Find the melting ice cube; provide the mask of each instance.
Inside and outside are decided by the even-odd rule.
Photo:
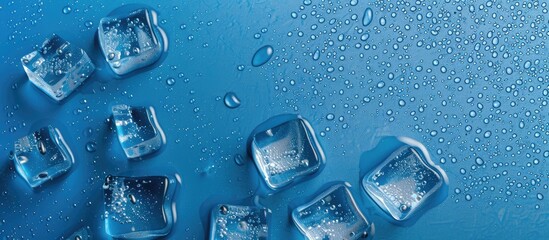
[[[27,182],[33,188],[38,186],[49,180],[66,172],[71,168],[74,158],[70,149],[64,140],[59,130],[51,126],[47,126],[27,136],[18,139],[14,144],[14,153],[13,158],[16,168],[19,173]]]
[[[268,239],[268,223],[270,216],[270,209],[251,206],[219,205],[218,205],[212,210],[210,224],[210,240],[264,240]]]
[[[112,109],[113,116],[119,141],[125,153],[128,158],[137,158],[154,152],[160,149],[165,142],[165,136],[156,118],[156,115],[153,107],[132,107],[122,104],[113,106]]]
[[[441,189],[443,185],[443,179],[441,174],[424,159],[425,154],[421,154],[417,148],[406,145],[398,149],[394,152],[376,168],[364,177],[362,181],[362,185],[367,194],[373,199],[380,208],[389,214],[394,220],[399,221],[407,220],[426,204],[435,192]]]
[[[120,14],[113,16],[101,18],[98,31],[98,38],[104,55],[109,65],[114,72],[119,75],[123,75],[138,69],[152,64],[160,58],[163,50],[163,44],[156,21],[156,13],[149,9],[143,8],[132,11],[126,14]]]
[[[299,117],[282,122],[272,121],[274,118],[267,121],[260,125],[259,129],[252,134],[251,149],[252,156],[261,175],[270,189],[275,190],[280,189],[319,171],[324,164],[325,160],[323,152],[320,145],[315,136],[312,128],[306,120]]]
[[[363,239],[373,236],[373,224],[370,224],[358,208],[346,184],[337,184],[332,186],[309,202],[294,209],[292,213],[292,217],[293,221],[300,231],[309,239],[318,239],[322,240],[327,239]]]
[[[175,180],[164,176],[129,177],[117,176],[107,176],[104,185],[105,227],[107,234],[114,238],[134,239],[147,238],[151,238],[165,236],[170,233],[173,223],[172,202],[176,186]]]
[[[57,101],[61,101],[83,83],[92,73],[96,68],[86,53],[81,49],[74,46],[54,33],[50,38],[46,39],[38,50],[32,52],[22,57],[21,61],[25,71],[30,81],[41,90]]]

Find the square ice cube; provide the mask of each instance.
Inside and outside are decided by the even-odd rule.
[[[251,206],[243,206],[229,205],[221,204],[223,205],[218,205],[212,210],[210,224],[210,240],[264,240],[268,239],[268,222],[271,214],[270,209]]]
[[[260,173],[265,181],[268,187],[273,190],[277,190],[316,172],[321,168],[325,160],[321,147],[316,138],[313,130],[309,123],[303,118],[295,118],[270,127],[263,131],[258,132],[253,135],[251,146],[252,156]]]
[[[363,239],[372,236],[373,225],[370,224],[358,208],[353,198],[351,193],[345,184],[337,184],[332,186],[309,202],[296,208],[292,212],[292,218],[294,223],[303,234],[309,239],[317,239],[321,240],[328,239]]]
[[[164,176],[127,177],[119,176],[107,176],[104,185],[105,228],[108,235],[114,238],[132,239],[151,238],[165,236],[170,233],[173,223],[172,202],[176,186],[175,180]]]
[[[38,50],[32,52],[22,57],[21,61],[25,71],[30,81],[37,87],[57,101],[61,101],[71,93],[87,79],[94,71],[95,67],[86,53],[81,49],[74,46],[54,33],[50,38],[46,39]]]
[[[33,188],[38,186],[49,180],[66,172],[71,168],[74,158],[70,149],[64,140],[59,130],[51,126],[47,126],[31,134],[17,140],[14,144],[14,152],[13,159],[18,172],[27,182]]]
[[[390,214],[392,218],[398,221],[402,221],[407,219],[415,213],[426,202],[428,202],[433,193],[441,189],[443,182],[441,175],[431,167],[424,157],[424,154],[420,154],[416,148],[411,146],[403,146],[395,151],[376,168],[364,177],[362,181],[362,186],[366,192],[376,203],[381,209]]]
[[[114,72],[119,75],[123,75],[138,69],[152,64],[160,58],[163,50],[162,43],[158,28],[155,21],[155,13],[147,9],[143,8],[131,12],[127,14],[120,14],[116,16],[101,18],[98,31],[98,37],[102,51],[109,65]]]
[[[117,133],[119,141],[125,153],[128,158],[137,158],[154,152],[160,149],[165,142],[165,136],[156,118],[156,115],[153,107],[131,107],[127,105],[121,104],[112,107],[113,119],[115,123]]]

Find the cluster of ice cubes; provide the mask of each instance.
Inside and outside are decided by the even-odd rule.
[[[220,204],[213,208],[210,219],[210,240],[265,240],[269,238],[269,224],[271,212],[267,208],[252,206],[243,206]]]
[[[110,68],[118,75],[124,75],[152,64],[159,60],[164,50],[163,30],[158,27],[156,12],[148,8],[139,8],[131,11],[120,11],[115,15],[102,18],[98,28],[98,38],[100,47]],[[29,80],[37,87],[56,101],[61,101],[68,96],[88,78],[92,75],[96,67],[85,51],[73,45],[56,34],[52,34],[42,44],[40,48],[22,57],[21,62]]]
[[[312,127],[307,120],[299,116],[277,116],[259,125],[250,136],[249,149],[258,171],[264,183],[273,193],[313,177],[320,172],[325,164],[325,156]],[[174,218],[171,205],[175,191],[175,181],[165,176],[141,176],[129,177],[108,175],[104,184],[105,230],[111,237],[129,239],[163,237],[170,233]],[[363,178],[362,187],[378,206],[397,221],[404,221],[418,211],[443,184],[441,173],[432,167],[420,150],[410,146],[404,146],[396,151]],[[142,8],[121,12],[101,19],[98,29],[98,40],[106,61],[115,74],[124,75],[153,64],[160,58],[165,47],[161,29],[157,26],[156,13],[150,9]],[[292,211],[292,220],[301,232],[309,239],[356,239],[370,237],[373,232],[373,225],[365,217],[357,206],[347,184],[337,184]],[[57,102],[64,99],[94,73],[95,66],[85,52],[54,33],[36,50],[22,57],[21,62],[30,81]],[[58,129],[48,126],[19,139],[14,144],[13,160],[19,173],[31,187],[36,187],[68,171],[74,163],[74,157]],[[165,143],[165,136],[159,125],[153,107],[136,107],[120,104],[112,107],[112,114],[119,142],[128,159],[140,158],[158,151]],[[261,207],[228,205],[223,204],[215,207],[211,212],[210,239],[268,239],[270,209]],[[82,236],[89,237],[86,231]]]

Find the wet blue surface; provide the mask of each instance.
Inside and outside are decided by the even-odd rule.
[[[248,136],[256,126],[272,116],[285,113],[300,114],[310,122],[326,155],[326,166],[318,176],[270,196],[258,197],[257,202],[272,210],[270,233],[274,239],[300,239],[301,235],[291,221],[288,203],[313,194],[329,181],[346,181],[364,215],[376,225],[376,239],[438,239],[458,236],[465,239],[549,239],[549,189],[547,104],[549,93],[547,34],[547,4],[541,2],[521,3],[458,1],[417,2],[395,1],[207,1],[197,2],[165,1],[150,6],[158,12],[158,23],[168,37],[168,49],[156,63],[121,77],[115,76],[104,59],[96,35],[99,20],[121,5],[140,2],[112,1],[100,4],[88,1],[9,1],[0,3],[0,92],[0,183],[0,239],[52,239],[70,235],[86,226],[94,239],[107,239],[104,224],[103,181],[108,174],[122,176],[180,176],[181,182],[174,196],[175,208],[173,229],[166,239],[205,239],[209,230],[208,214],[215,203],[249,205],[261,179],[249,173],[256,169],[246,150]],[[449,176],[449,193],[444,202],[426,212],[411,226],[398,226],[387,221],[377,207],[361,193],[360,164],[371,159],[368,153],[384,135],[408,136],[424,144],[433,159]],[[54,32],[87,52],[96,67],[94,74],[64,100],[57,103],[29,82],[20,61],[21,57],[35,49]],[[18,174],[8,157],[15,140],[47,125],[57,126],[73,152],[76,161],[68,172],[33,190]],[[161,150],[139,161],[128,161],[109,120],[111,107],[117,104],[154,107],[167,141]],[[270,60],[258,67],[251,66],[257,49],[268,45],[274,48]],[[240,104],[237,108],[226,107],[224,97],[229,91],[237,94]],[[364,11],[372,8],[372,22],[363,26]]]

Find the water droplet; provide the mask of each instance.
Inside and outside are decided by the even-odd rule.
[[[170,86],[173,86],[176,82],[177,81],[173,78],[171,77],[167,79],[166,80],[166,84]]]
[[[128,197],[130,201],[132,204],[136,204],[137,200],[135,196],[132,194],[128,194]]]
[[[228,207],[226,205],[222,205],[220,208],[220,213],[224,215],[228,214]]]
[[[92,141],[91,141],[87,143],[86,146],[86,151],[91,152],[95,152],[96,150],[96,143]]]
[[[373,16],[373,10],[370,8],[366,8],[364,12],[363,18],[362,22],[363,26],[367,26],[372,22]]]
[[[63,13],[65,14],[69,14],[72,10],[73,9],[69,6],[65,6],[62,10]]]
[[[258,67],[261,66],[269,61],[274,51],[271,45],[266,45],[257,50],[254,55],[252,59],[252,64],[254,67]]]
[[[475,163],[480,166],[484,164],[484,162],[482,158],[478,157],[475,159]]]
[[[43,141],[38,141],[38,148],[39,152],[43,155],[45,155],[47,150],[45,145]]]
[[[232,92],[227,92],[224,98],[224,104],[229,108],[235,108],[239,107],[241,103],[240,104],[240,100],[236,95],[236,94]]]
[[[245,68],[245,66],[243,65],[238,65],[237,68],[238,71],[243,71]]]
[[[313,54],[313,60],[315,60],[315,61],[319,59],[320,55],[320,51],[317,49]]]
[[[234,160],[236,164],[240,166],[244,165],[245,161],[244,157],[242,155],[238,154],[237,153],[234,157]]]
[[[539,200],[543,200],[544,198],[543,194],[542,193],[538,193],[537,195],[537,199]]]

